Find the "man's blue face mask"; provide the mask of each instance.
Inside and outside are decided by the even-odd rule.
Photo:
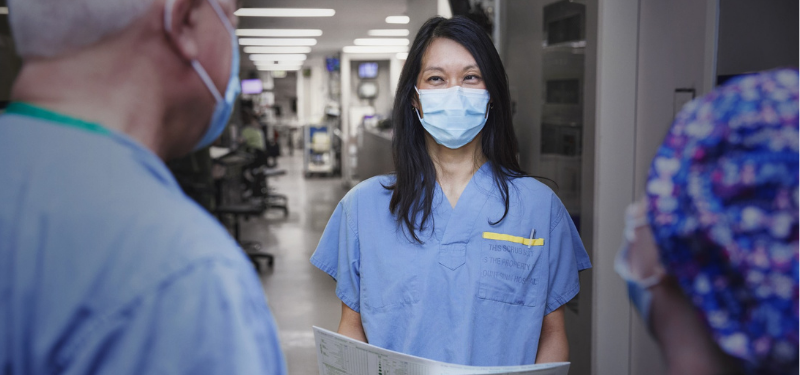
[[[207,0],[222,22],[230,36],[232,55],[229,77],[224,96],[220,94],[207,72],[196,59],[191,62],[192,66],[215,99],[215,106],[210,123],[204,135],[199,142],[195,145],[194,150],[200,149],[209,145],[221,135],[225,128],[232,112],[236,98],[238,97],[240,92],[239,73],[240,58],[238,44],[234,28],[224,11],[216,0]],[[174,4],[174,0],[167,0],[165,7],[165,28],[168,32],[171,31],[171,17]]]
[[[631,204],[626,211],[624,237],[624,241],[615,259],[614,267],[616,271],[627,284],[629,299],[639,313],[647,326],[650,327],[650,311],[653,297],[650,288],[660,283],[664,278],[665,274],[660,266],[656,267],[655,271],[650,276],[644,277],[639,277],[633,272],[630,261],[630,250],[631,244],[635,242],[637,228],[648,225],[647,219],[641,206],[642,202]]]

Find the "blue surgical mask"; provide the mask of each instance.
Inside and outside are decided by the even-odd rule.
[[[664,277],[664,273],[658,272],[646,278],[639,278],[635,276],[631,270],[629,259],[629,254],[630,244],[634,242],[636,228],[647,225],[646,217],[637,215],[638,208],[633,203],[626,211],[624,241],[615,259],[614,266],[615,270],[627,284],[628,294],[630,301],[639,313],[646,325],[649,327],[651,305],[653,297],[650,289],[662,281]]]
[[[472,141],[482,129],[488,117],[488,105],[490,98],[488,91],[484,89],[472,89],[456,86],[446,89],[430,89],[420,90],[415,87],[418,94],[424,118],[417,112],[418,118],[425,129],[437,143],[452,149],[457,149]]]
[[[220,93],[210,77],[200,63],[196,59],[191,62],[192,66],[215,99],[215,106],[210,123],[204,135],[194,148],[196,150],[206,147],[219,137],[224,130],[231,115],[235,101],[240,92],[239,75],[239,69],[240,61],[238,43],[233,26],[217,1],[218,0],[207,0],[214,10],[230,35],[232,58],[229,77],[224,96]],[[171,31],[171,16],[174,0],[168,0],[166,4],[165,15],[165,27],[167,31]]]

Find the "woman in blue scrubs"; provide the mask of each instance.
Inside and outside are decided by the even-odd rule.
[[[473,20],[432,18],[419,30],[404,66],[396,94],[393,113],[394,132],[393,147],[395,173],[366,180],[350,191],[336,208],[310,262],[337,280],[336,294],[343,303],[339,333],[392,350],[441,361],[471,365],[517,365],[568,360],[568,346],[564,324],[564,305],[579,292],[578,272],[592,266],[575,227],[562,203],[548,187],[525,174],[517,162],[517,143],[512,126],[508,85],[504,68],[489,36]]]

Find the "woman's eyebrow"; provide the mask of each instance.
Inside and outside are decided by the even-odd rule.
[[[423,72],[434,70],[444,72],[444,69],[440,67],[432,66],[424,69]]]

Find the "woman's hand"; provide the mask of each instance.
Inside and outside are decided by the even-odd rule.
[[[343,303],[342,306],[341,318],[338,330],[338,333],[353,339],[361,341],[366,343],[367,341],[362,324],[360,314],[351,309],[350,307]]]
[[[543,320],[540,337],[538,350],[535,363],[566,362],[569,360],[569,350],[567,337],[564,322],[564,305],[545,316]]]

